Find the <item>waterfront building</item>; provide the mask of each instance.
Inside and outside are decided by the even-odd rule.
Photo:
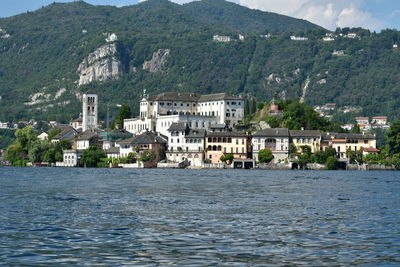
[[[376,136],[371,134],[365,134],[343,133],[327,133],[324,137],[326,144],[331,147],[335,149],[337,153],[337,158],[341,160],[348,160],[348,151],[353,151],[366,150],[366,152],[371,152],[375,151],[376,147]]]
[[[288,133],[290,134],[291,142],[296,148],[298,152],[302,152],[302,146],[306,146],[310,147],[312,153],[315,153],[321,150],[321,146],[322,134],[320,131],[314,130],[292,130]]]
[[[179,122],[181,123],[173,123],[168,130],[168,148],[166,154],[168,162],[174,163],[178,163],[186,161],[189,166],[195,167],[199,167],[203,166],[204,160],[204,150],[206,130],[202,129],[190,129],[186,123]]]
[[[260,150],[267,149],[271,150],[273,154],[274,158],[274,162],[282,161],[288,158],[289,154],[289,130],[286,128],[269,128],[253,134],[252,139],[253,158],[257,163],[259,159],[258,156]]]
[[[111,147],[107,149],[105,149],[105,151],[107,158],[111,159],[112,158],[120,158],[120,147]]]
[[[83,150],[73,149],[69,149],[71,150],[63,150],[63,162],[57,162],[57,166],[60,167],[78,167],[80,162],[80,160],[83,154]]]
[[[128,157],[130,153],[134,153],[138,158],[142,157],[144,151],[153,151],[156,155],[155,161],[157,162],[165,158],[164,153],[166,149],[167,141],[167,137],[153,132],[148,131],[136,136],[117,142],[117,144],[120,148],[120,157]]]
[[[227,131],[225,132],[213,132],[207,133],[205,140],[206,154],[206,160],[213,164],[221,163],[221,156],[229,154],[233,155],[235,159],[246,159],[250,158],[251,148],[251,138],[246,133],[238,132],[233,132]]]

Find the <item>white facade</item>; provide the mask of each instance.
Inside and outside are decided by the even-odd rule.
[[[323,37],[323,41],[326,42],[334,41],[335,39],[331,37],[325,36],[327,37]]]
[[[229,36],[226,36],[214,35],[213,38],[214,41],[219,42],[229,42],[233,39]]]
[[[64,150],[63,153],[63,166],[66,167],[77,167],[78,165],[78,163],[81,157],[83,152],[78,150]]]
[[[190,130],[187,128],[184,130],[183,128],[178,130],[179,129],[169,131],[168,138],[168,149],[166,153],[167,159],[168,162],[179,163],[186,160],[189,166],[194,167],[202,167],[204,164],[204,156],[205,136],[206,130]]]
[[[371,122],[372,124],[381,125],[387,125],[387,117],[385,116],[382,116],[378,117],[374,117],[372,118],[372,122]]]
[[[69,125],[75,129],[75,130],[79,130],[83,128],[83,122],[81,118],[78,118],[80,119],[70,121]]]
[[[215,116],[218,120],[218,124],[225,124],[228,120],[232,126],[234,124],[243,121],[244,113],[244,100],[214,100],[212,101],[203,101],[199,102],[198,107],[198,114],[204,116]]]
[[[77,149],[81,150],[85,150],[89,148],[90,146],[90,141],[88,140],[78,140],[77,139],[76,144]]]
[[[136,118],[134,119],[128,119],[124,120],[124,129],[129,132],[135,134],[141,134],[142,132],[149,131],[156,131],[156,124],[157,120],[153,118]]]
[[[154,131],[167,136],[169,127],[174,123],[181,122],[187,123],[190,128],[195,129],[204,129],[209,130],[211,125],[219,123],[218,122],[217,118],[209,116],[187,115],[170,115],[166,116],[160,116],[155,119],[128,119],[124,121],[124,128],[129,132],[137,135],[142,133],[146,131]]]
[[[306,37],[302,37],[294,36],[290,36],[290,39],[294,41],[306,41],[309,39]]]
[[[168,130],[170,126],[174,123],[182,122],[187,124],[191,129],[202,129],[209,130],[211,125],[216,124],[217,124],[217,120],[215,117],[205,116],[196,116],[175,115],[171,116],[160,116],[157,120],[156,127],[156,131],[164,135],[168,136]]]
[[[98,98],[97,94],[91,93],[85,93],[87,94],[83,94],[83,104],[82,131],[84,132],[90,129],[94,129],[98,127]]]
[[[121,158],[128,157],[130,153],[135,153],[134,149],[135,148],[130,145],[121,145],[120,147],[120,151],[119,155]]]
[[[345,37],[352,39],[355,39],[360,37],[355,33],[348,33]]]
[[[4,123],[0,121],[0,129],[7,129],[8,128],[8,124],[9,123],[5,122]]]
[[[244,113],[244,100],[237,97],[230,96],[224,93],[220,94],[204,95],[184,93],[164,93],[159,95],[150,97],[146,96],[140,101],[140,114],[139,118],[133,119],[128,119],[124,121],[124,128],[128,131],[134,134],[139,134],[147,130],[159,132],[166,135],[170,125],[175,122],[187,122],[192,129],[208,129],[211,124],[222,124],[229,123],[230,126],[243,121]]]
[[[253,158],[254,160],[258,161],[258,155],[260,150],[267,149],[271,150],[273,154],[274,158],[274,162],[278,162],[287,159],[289,155],[289,134],[288,129],[267,129],[255,134],[252,138]]]
[[[48,138],[48,134],[45,132],[41,133],[39,136],[38,134],[38,139],[41,140],[47,140]]]

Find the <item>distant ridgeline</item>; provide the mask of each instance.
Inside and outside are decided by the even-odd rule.
[[[258,101],[270,101],[274,95],[281,99],[303,98],[306,104],[317,105],[336,102],[337,107],[356,107],[357,113],[351,114],[368,116],[387,115],[391,121],[400,115],[400,48],[400,31],[390,30],[374,33],[361,29],[340,29],[333,33],[306,21],[270,13],[253,10],[222,0],[205,0],[184,5],[178,5],[165,0],[150,0],[136,5],[120,8],[105,6],[93,6],[80,1],[61,4],[52,4],[39,10],[0,20],[0,121],[12,121],[30,119],[66,121],[77,117],[81,109],[81,92],[95,89],[101,100],[100,120],[105,118],[107,104],[129,104],[133,110],[139,110],[138,103],[144,88],[150,95],[170,91],[206,94],[222,92],[245,96],[256,96]]]

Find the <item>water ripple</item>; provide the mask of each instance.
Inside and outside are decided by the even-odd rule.
[[[1,168],[0,179],[0,261],[3,265],[54,266],[86,265],[91,266],[271,266],[297,265],[302,266],[385,265],[400,266],[400,175],[396,172],[311,172],[273,171],[149,170],[33,169]]]

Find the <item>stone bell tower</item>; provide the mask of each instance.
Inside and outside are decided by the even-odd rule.
[[[84,132],[88,130],[97,128],[98,126],[98,96],[96,93],[92,92],[88,92],[84,94],[83,95],[83,118],[82,116],[83,132]]]

